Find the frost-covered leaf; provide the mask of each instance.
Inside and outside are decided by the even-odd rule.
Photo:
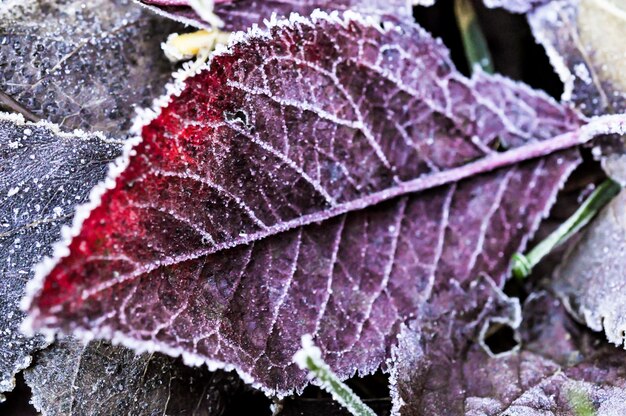
[[[405,327],[401,333],[399,345],[395,352],[397,365],[392,372],[395,378],[392,388],[396,408],[404,416],[435,414],[485,416],[550,416],[590,414],[580,412],[581,406],[588,405],[598,416],[619,415],[626,413],[626,369],[623,365],[626,353],[602,342],[593,334],[576,325],[567,315],[560,303],[545,293],[531,295],[524,307],[523,323],[519,335],[521,346],[519,350],[492,357],[477,343],[467,340],[456,343],[459,339],[456,333],[460,328],[444,317],[438,322],[431,319],[433,341],[426,340],[423,334],[423,322],[412,328]]]
[[[183,26],[154,15],[128,0],[96,0],[87,2],[80,0],[27,0],[0,4],[0,89],[36,115],[69,130],[79,128],[89,131],[103,131],[117,138],[127,133],[135,105],[145,106],[163,92],[162,88],[169,78],[173,68],[161,52],[160,45],[170,32],[178,30]]]
[[[540,7],[528,16],[535,37],[544,47],[559,76],[565,85],[563,99],[572,102],[583,112],[588,115],[622,112],[626,109],[626,48],[616,39],[623,39],[626,35],[626,4],[620,0],[557,0]]]
[[[611,342],[620,345],[624,345],[626,326],[626,283],[624,277],[626,273],[626,192],[622,191],[604,210],[587,230],[585,236],[565,259],[556,274],[556,287],[571,312],[595,331],[604,331]]]
[[[626,37],[626,3],[618,0],[559,0],[538,9],[528,17],[535,37],[542,43],[565,85],[564,99],[569,100],[585,113],[590,115],[626,111],[626,52],[623,43],[615,40]],[[623,345],[624,339],[626,302],[622,300],[625,291],[623,280],[626,269],[626,219],[623,207],[626,197],[622,192],[592,224],[586,235],[572,251],[557,274],[558,283],[557,288],[572,313],[596,331],[605,331],[610,341]],[[604,142],[602,163],[607,173],[620,183],[626,184],[626,159],[623,139]]]
[[[37,410],[45,416],[84,415],[200,415],[214,416],[222,414],[233,394],[241,388],[241,382],[235,374],[220,372],[211,373],[206,370],[194,369],[184,366],[182,362],[156,353],[139,355],[127,349],[102,342],[92,342],[86,345],[71,338],[64,338],[51,347],[38,353],[35,358],[36,366],[25,371],[24,378],[33,393],[31,401]]]
[[[219,0],[215,2],[214,13],[224,24],[223,30],[232,31],[244,30],[255,24],[261,24],[265,19],[269,19],[274,13],[279,16],[289,16],[292,12],[307,16],[317,9],[328,11],[343,11],[350,10],[372,16],[379,16],[394,17],[402,19],[412,19],[412,13],[411,0],[262,0]],[[138,0],[152,9],[173,19],[199,27],[211,26],[202,20],[189,5],[189,0]]]
[[[571,102],[586,115],[625,112],[626,106],[626,49],[618,39],[623,39],[626,35],[626,3],[621,0],[557,0],[539,8],[528,16],[533,33],[538,42],[544,46],[552,64],[565,86],[563,100]],[[624,165],[616,159],[626,152],[626,142],[612,138],[600,141],[593,153],[597,156],[604,155],[602,162],[606,170],[613,170],[615,163]],[[620,180],[626,183],[626,175]]]
[[[57,246],[57,258],[42,264],[33,288],[30,324],[40,328],[59,328],[113,338],[136,348],[183,355],[189,362],[236,368],[244,378],[279,396],[304,386],[305,376],[291,361],[303,333],[313,333],[327,363],[342,377],[375,371],[388,356],[400,325],[429,304],[453,310],[461,306],[448,302],[450,292],[462,292],[484,273],[502,286],[511,254],[521,248],[551,204],[560,185],[578,162],[577,149],[558,150],[577,143],[578,116],[544,95],[500,77],[478,74],[470,81],[455,70],[444,47],[417,26],[378,25],[350,13],[343,18],[316,12],[311,20],[299,17],[273,23],[267,31],[256,29],[236,39],[229,49],[214,56],[206,69],[172,87],[176,93],[160,101],[164,105],[143,128],[141,138],[118,169],[119,174],[96,189],[90,206],[80,209],[74,224],[75,239]]]
[[[397,346],[393,347],[390,375],[390,385],[393,404],[392,413],[397,414],[400,408],[403,414],[444,414],[448,415],[463,414],[463,403],[466,379],[463,370],[463,366],[468,357],[463,356],[471,347],[485,356],[485,361],[493,356],[484,352],[480,343],[489,329],[501,325],[517,329],[521,320],[521,313],[518,300],[509,298],[500,290],[488,276],[483,276],[462,287],[458,286],[444,293],[440,301],[429,303],[413,321],[401,328]]]
[[[27,281],[32,277],[31,267],[51,252],[50,246],[59,239],[61,226],[70,222],[76,205],[85,202],[91,188],[105,177],[107,165],[121,153],[122,143],[106,139],[101,134],[61,133],[57,127],[46,123],[26,123],[21,116],[0,113],[0,258],[2,262],[0,269],[0,317],[0,393],[13,389],[13,375],[30,364],[30,353],[46,344],[41,337],[27,338],[20,333],[19,326],[24,314],[18,308]]]

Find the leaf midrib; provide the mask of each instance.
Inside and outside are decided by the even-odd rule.
[[[320,223],[333,218],[350,212],[359,211],[401,196],[420,192],[448,184],[457,182],[464,179],[529,160],[549,155],[559,151],[574,147],[580,144],[579,130],[574,130],[546,140],[534,142],[502,152],[490,154],[482,158],[458,167],[438,172],[423,175],[409,181],[402,182],[394,186],[335,206],[325,210],[305,215],[269,226],[265,229],[206,248],[148,264],[128,274],[122,275],[88,289],[83,294],[83,299],[94,296],[102,291],[162,267],[166,267],[244,245],[301,227],[316,223]]]

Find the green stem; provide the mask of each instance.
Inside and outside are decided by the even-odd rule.
[[[465,54],[471,70],[477,65],[484,71],[488,73],[493,73],[494,69],[487,43],[476,16],[474,8],[470,0],[454,0],[454,8],[456,19],[462,38]]]
[[[567,390],[567,399],[572,410],[575,416],[595,416],[596,414],[593,404],[589,398],[586,392],[582,390],[573,390]]]
[[[355,392],[339,379],[321,357],[321,351],[313,344],[311,335],[304,335],[302,338],[302,348],[294,356],[294,360],[301,368],[309,371],[311,375],[319,381],[321,387],[332,395],[335,400],[349,411],[353,416],[376,416],[373,410],[364,403]]]
[[[535,266],[556,247],[564,242],[588,223],[598,212],[605,205],[621,190],[620,185],[609,178],[599,185],[577,210],[574,214],[570,217],[545,239],[525,255],[520,253],[514,254],[512,258],[512,270],[515,277],[520,278],[527,277]]]

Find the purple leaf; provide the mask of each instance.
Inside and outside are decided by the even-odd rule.
[[[173,95],[160,100],[163,106],[142,129],[142,137],[117,165],[117,174],[95,190],[90,204],[78,210],[73,229],[74,240],[57,245],[56,259],[42,264],[34,282],[30,321],[35,328],[57,328],[111,338],[141,350],[157,350],[184,357],[190,363],[232,368],[267,392],[282,395],[304,386],[306,379],[291,361],[303,333],[313,333],[328,362],[341,377],[373,372],[387,359],[401,324],[428,308],[454,310],[461,307],[451,293],[462,292],[481,275],[491,276],[497,287],[503,284],[511,254],[521,249],[552,203],[558,189],[578,161],[577,149],[558,150],[578,143],[578,116],[544,95],[500,77],[479,74],[469,81],[455,70],[444,47],[417,26],[377,25],[352,13],[342,17],[315,12],[311,20],[299,17],[272,23],[267,31],[255,29],[237,38],[229,49],[215,55],[206,68],[172,86]],[[489,301],[492,292],[483,292],[476,305]]]
[[[219,0],[215,2],[214,12],[224,23],[223,30],[232,31],[238,31],[245,30],[255,24],[260,24],[274,13],[279,16],[289,16],[292,12],[307,16],[317,9],[329,12],[334,10],[341,11],[351,10],[365,15],[393,17],[403,19],[412,20],[412,9],[410,0],[265,0]],[[200,18],[190,6],[188,0],[138,0],[138,1],[159,13],[178,21],[202,28],[210,26]]]
[[[75,206],[86,201],[91,188],[105,177],[107,164],[121,154],[122,142],[105,139],[101,134],[63,133],[55,126],[48,123],[26,123],[21,116],[0,113],[0,222],[2,229],[0,236],[0,256],[3,260],[0,270],[2,282],[0,286],[0,314],[3,318],[0,325],[0,393],[13,389],[15,373],[29,365],[32,352],[47,345],[42,337],[28,338],[19,332],[19,325],[24,316],[19,307],[26,283],[32,275],[31,267],[45,256],[51,254],[50,246],[59,239],[61,226],[70,222]]]
[[[392,387],[395,409],[405,416],[437,414],[456,415],[555,415],[592,414],[603,415],[624,414],[626,410],[626,372],[623,365],[626,353],[601,342],[592,334],[583,330],[572,322],[559,302],[545,293],[531,295],[524,306],[523,324],[519,334],[521,349],[491,357],[479,344],[457,337],[458,332],[467,329],[445,316],[416,323],[410,328],[403,329],[395,356],[397,365],[392,372],[396,379]],[[434,341],[429,341],[424,335],[425,325],[430,329]],[[581,407],[587,405],[594,413],[582,413]]]
[[[145,106],[150,104],[153,98],[163,93],[163,87],[169,79],[174,68],[163,55],[160,46],[170,32],[180,31],[184,26],[159,17],[125,0],[92,0],[87,3],[81,0],[23,0],[2,4],[0,12],[0,91],[10,96],[37,116],[59,125],[66,130],[81,129],[88,131],[103,131],[112,137],[120,138],[127,134],[136,105]]]

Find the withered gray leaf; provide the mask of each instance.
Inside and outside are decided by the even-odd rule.
[[[562,100],[570,102],[586,115],[593,115],[624,112],[626,108],[626,49],[618,39],[623,39],[626,35],[626,4],[617,0],[560,0],[551,2],[529,14],[528,19],[535,37],[544,47],[552,64],[565,86]],[[626,144],[623,138],[613,137],[606,137],[595,141],[594,155],[600,159],[605,170],[611,174],[624,163],[619,161],[626,152]],[[621,182],[626,184],[626,175],[622,174]]]
[[[21,116],[1,114],[0,119],[0,252],[2,259],[0,293],[0,316],[4,317],[0,329],[0,366],[2,391],[13,389],[13,374],[29,365],[32,351],[46,346],[42,337],[26,338],[18,331],[23,315],[18,306],[26,282],[31,276],[31,266],[51,252],[50,245],[58,239],[61,226],[69,223],[76,205],[84,202],[91,188],[104,177],[108,164],[121,153],[122,141],[104,139],[102,134],[61,133],[56,126],[46,123],[25,123]],[[92,414],[131,414],[135,415],[164,414],[218,414],[229,391],[241,384],[236,376],[189,368],[174,359],[157,355],[136,356],[133,351],[99,342],[85,346],[71,338],[65,340],[39,353],[35,364],[25,376],[33,392],[33,403],[43,415]]]
[[[210,416],[222,414],[232,394],[242,388],[242,383],[236,375],[219,371],[212,373],[206,369],[195,369],[185,366],[179,361],[156,353],[137,355],[130,350],[103,342],[92,342],[87,345],[71,338],[63,338],[50,348],[40,352],[35,356],[36,364],[32,369],[26,370],[24,376],[33,393],[32,402],[36,409],[46,416],[85,415],[95,416],[100,415],[203,415]]]
[[[626,353],[604,343],[589,331],[575,324],[569,317],[559,302],[544,292],[531,296],[524,306],[523,324],[519,332],[521,349],[491,357],[478,343],[469,340],[460,343],[454,334],[460,328],[446,325],[447,320],[438,321],[439,328],[433,335],[435,345],[428,346],[414,329],[404,329],[399,346],[396,351],[397,365],[393,372],[396,378],[393,387],[395,410],[405,416],[435,414],[485,416],[550,416],[578,414],[585,405],[599,416],[618,415],[626,413],[626,369],[623,364]]]
[[[624,111],[626,107],[626,50],[621,42],[615,41],[626,36],[626,8],[623,2],[611,0],[559,0],[538,8],[528,17],[535,36],[544,46],[552,62],[565,85],[564,99],[569,100],[587,115],[593,115]],[[586,235],[570,253],[557,274],[557,288],[569,309],[578,319],[597,331],[604,331],[612,342],[622,344],[624,340],[626,302],[621,299],[626,290],[623,280],[626,269],[626,219],[623,207],[626,197],[622,192],[592,224]],[[626,184],[626,159],[623,141],[613,139],[601,141],[603,166],[609,175],[622,184]]]
[[[626,50],[621,42],[615,41],[626,36],[626,8],[623,2],[615,0],[559,0],[550,2],[534,10],[528,17],[535,38],[543,45],[554,68],[565,85],[564,100],[572,102],[583,112],[588,115],[623,112],[626,108],[626,67],[623,63],[626,59]]]
[[[66,129],[80,128],[89,131],[105,131],[114,138],[127,134],[136,105],[145,106],[162,93],[163,86],[169,79],[173,68],[161,52],[160,45],[169,33],[182,29],[181,25],[144,10],[128,0],[96,0],[88,2],[76,0],[24,0],[0,5],[0,90],[10,96],[37,116],[60,125]]]
[[[594,221],[576,247],[569,253],[556,273],[556,287],[571,312],[580,320],[596,331],[604,331],[611,342],[620,345],[624,345],[626,326],[626,248],[626,191],[622,191],[600,214]]]
[[[623,39],[626,35],[626,3],[618,0],[558,0],[546,4],[538,8],[527,16],[536,40],[543,45],[554,68],[564,84],[563,100],[570,102],[586,115],[595,115],[624,112],[626,107],[626,49],[618,39]],[[593,154],[597,157],[606,156],[601,160],[606,170],[612,170],[620,154],[626,153],[624,140],[616,137],[606,137],[595,141],[596,147]],[[620,180],[626,183],[626,175]]]
[[[122,146],[120,142],[106,139],[101,134],[61,133],[56,126],[46,123],[26,123],[21,116],[0,113],[0,257],[2,261],[0,268],[1,283],[0,288],[0,387],[0,393],[13,389],[13,377],[15,373],[29,364],[31,352],[46,345],[42,337],[26,338],[18,331],[23,315],[19,308],[19,301],[23,295],[25,285],[32,275],[31,267],[43,257],[51,254],[50,245],[59,238],[61,226],[70,222],[75,206],[85,201],[91,188],[105,177],[107,164],[120,154]]]

